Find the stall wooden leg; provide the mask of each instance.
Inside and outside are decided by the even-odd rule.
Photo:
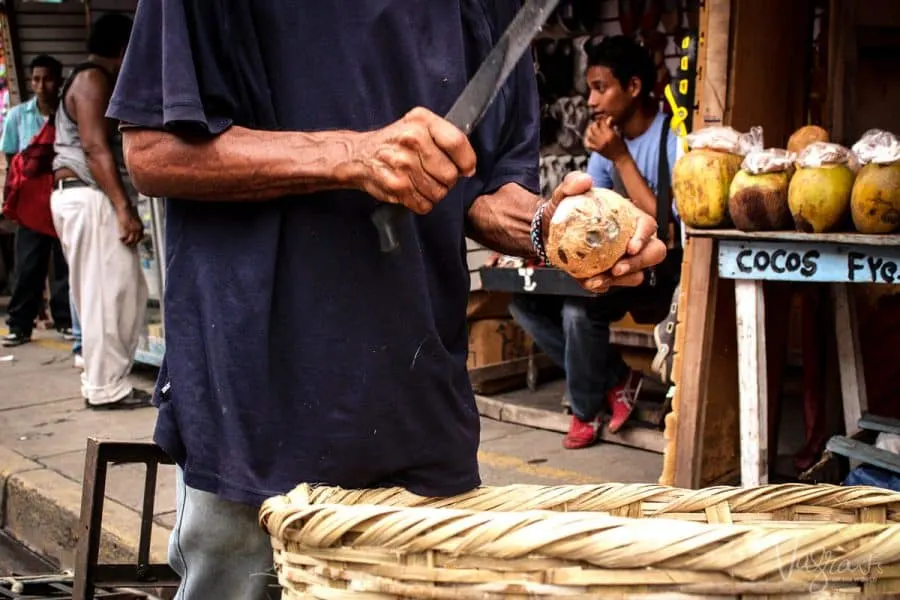
[[[735,280],[735,298],[738,339],[738,367],[741,443],[741,483],[745,488],[768,483],[768,409],[764,298],[762,281],[746,280]]]
[[[858,325],[854,299],[848,284],[838,283],[831,286],[835,316],[836,341],[839,365],[845,427],[847,436],[851,436],[859,431],[858,421],[867,410],[867,399],[864,370],[858,332]]]

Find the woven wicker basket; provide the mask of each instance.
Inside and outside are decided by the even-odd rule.
[[[867,597],[900,592],[900,494],[874,488],[787,484],[747,489],[727,487],[687,490],[651,485],[609,484],[581,486],[532,486],[486,487],[452,498],[424,498],[399,489],[355,490],[301,485],[289,494],[269,499],[260,512],[260,523],[271,537],[283,600],[310,598],[327,600],[423,598],[440,599],[532,598],[559,596],[590,598],[776,597],[780,598]]]

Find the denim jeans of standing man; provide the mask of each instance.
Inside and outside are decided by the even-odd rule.
[[[259,508],[227,501],[213,494],[186,486],[182,469],[176,466],[176,522],[169,538],[168,553],[169,563],[182,580],[174,600],[201,598],[221,600],[276,600],[282,597],[273,565],[273,551],[269,537],[260,527],[258,521]]]

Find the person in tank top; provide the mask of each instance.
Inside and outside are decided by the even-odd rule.
[[[75,67],[62,87],[60,107],[56,115],[55,155],[53,164],[55,187],[51,200],[53,220],[69,265],[70,288],[82,330],[82,393],[87,407],[93,409],[114,409],[146,407],[150,405],[150,395],[132,386],[127,379],[143,327],[148,293],[140,267],[137,245],[143,238],[143,226],[133,202],[134,193],[128,184],[120,136],[116,126],[105,115],[131,32],[131,20],[120,14],[113,13],[99,17],[92,27],[87,61]]]

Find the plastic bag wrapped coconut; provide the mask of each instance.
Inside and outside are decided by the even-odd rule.
[[[688,226],[700,228],[712,228],[722,226],[728,221],[728,206],[730,185],[741,166],[745,156],[756,150],[763,150],[763,129],[756,126],[746,133],[741,133],[728,126],[703,128],[688,135],[687,142],[690,150],[678,160],[673,170],[673,186],[676,208],[680,217]]]
[[[788,204],[788,191],[796,156],[792,153],[782,149],[773,148],[764,150],[754,150],[745,157],[740,169],[733,179],[730,187],[728,208],[731,219],[737,229],[744,231],[769,231],[785,229],[791,225],[791,215]]]
[[[814,142],[806,147],[797,157],[794,165],[798,168],[791,179],[788,195],[789,207],[796,227],[799,231],[811,233],[821,233],[833,231],[840,226],[845,219],[849,210],[851,192],[854,180],[853,166],[858,161],[850,150],[836,143],[822,142]]]
[[[853,152],[858,158],[861,165],[856,177],[851,196],[851,212],[854,225],[860,233],[875,234],[892,233],[900,229],[900,139],[891,132],[874,129],[865,133],[853,147]]]

